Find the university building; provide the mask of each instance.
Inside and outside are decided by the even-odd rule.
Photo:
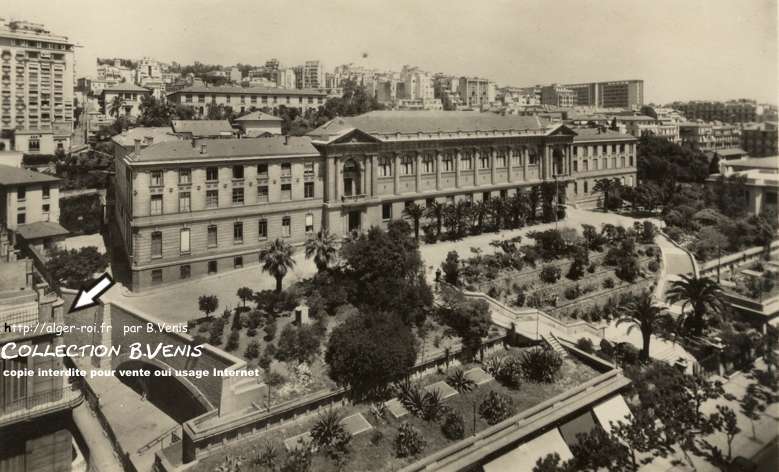
[[[432,202],[477,201],[495,197],[506,198],[522,188],[556,180],[567,183],[567,201],[595,205],[598,196],[592,192],[596,178],[619,178],[627,185],[635,185],[636,138],[623,134],[571,129],[561,124],[550,126],[536,118],[473,112],[382,111],[332,120],[306,136],[160,142],[137,149],[116,161],[116,218],[130,262],[133,290],[256,263],[260,249],[278,237],[298,245],[324,226],[340,236],[403,217],[404,207],[413,201],[423,206]]]
[[[328,92],[316,89],[288,89],[261,87],[242,87],[234,86],[216,87],[194,86],[175,91],[167,95],[168,100],[173,103],[180,104],[193,108],[197,116],[207,115],[209,105],[214,104],[232,108],[235,112],[242,113],[253,108],[260,110],[266,109],[271,110],[282,105],[288,108],[298,108],[302,113],[311,110],[316,110],[326,102]]]

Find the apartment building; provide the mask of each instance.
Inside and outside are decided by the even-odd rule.
[[[717,123],[707,123],[700,121],[695,122],[684,122],[679,124],[679,131],[681,144],[700,151],[713,151],[736,148],[741,145],[741,131],[735,126],[729,124]]]
[[[307,61],[302,65],[296,66],[294,69],[296,83],[295,88],[300,89],[323,88],[326,86],[325,81],[325,72],[323,62],[316,60],[311,61]]]
[[[116,161],[116,219],[130,265],[132,290],[136,290],[206,274],[215,273],[258,262],[258,252],[270,241],[280,237],[292,243],[301,243],[321,227],[324,181],[319,154],[308,138],[276,136],[256,139],[215,139],[160,142],[142,148],[139,140],[134,150]]]
[[[99,100],[101,111],[104,115],[113,117],[124,116],[132,121],[141,115],[141,104],[144,98],[152,95],[152,90],[132,83],[120,83],[102,90]],[[113,110],[114,102],[118,99],[121,104],[119,110]]]
[[[573,107],[576,103],[576,95],[573,90],[561,85],[553,84],[554,85],[546,86],[541,88],[541,104],[546,105],[550,105],[558,107]]]
[[[0,18],[0,132],[14,133],[18,131],[30,134],[53,135],[57,131],[59,138],[67,138],[68,145],[73,126],[74,70],[74,44],[66,37],[53,34],[42,25],[23,21],[7,21]],[[27,148],[18,148],[23,152],[28,152]]]
[[[726,177],[737,176],[744,178],[746,189],[744,196],[749,205],[749,213],[756,215],[767,215],[779,223],[779,156],[753,157],[720,161],[720,167],[721,173],[710,176],[706,182],[708,186],[713,186],[721,175]]]
[[[473,109],[480,109],[488,106],[495,101],[496,93],[495,83],[483,78],[467,77],[461,77],[458,84],[458,92],[462,103],[467,106]]]
[[[644,136],[654,136],[663,138],[676,144],[680,143],[679,125],[672,121],[663,121],[647,115],[635,115],[631,116],[622,115],[613,117],[621,128],[624,128],[627,133],[637,138]]]
[[[123,65],[121,58],[109,61],[98,59],[96,68],[97,80],[105,82],[109,86],[110,86],[120,83],[132,83],[135,77],[135,72],[131,67]]]
[[[752,100],[741,99],[724,102],[714,101],[703,101],[675,102],[670,106],[679,111],[689,120],[692,121],[701,120],[707,122],[718,121],[728,123],[744,123],[757,121],[758,104]]]
[[[307,89],[303,90],[255,87],[216,87],[194,86],[181,89],[167,95],[170,102],[192,107],[198,116],[202,116],[207,113],[207,107],[211,104],[230,106],[234,111],[242,113],[253,108],[258,109],[272,109],[283,105],[289,108],[297,108],[304,112],[308,110],[315,110],[324,105],[327,98],[327,93],[321,90]]]
[[[562,86],[573,91],[576,98],[576,104],[582,106],[587,106],[611,108],[620,108],[639,109],[644,103],[644,84],[643,80],[623,80],[619,81],[595,82],[586,83],[566,84]]]
[[[779,137],[777,122],[765,122],[757,124],[748,124],[743,127],[741,131],[742,147],[750,156],[757,157],[774,156],[779,155],[778,143]]]

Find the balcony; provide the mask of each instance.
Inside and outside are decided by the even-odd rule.
[[[289,175],[281,175],[280,180],[281,183],[290,183],[292,182],[292,178],[291,174],[287,174]]]
[[[341,197],[342,203],[346,205],[353,204],[357,204],[365,202],[368,198],[366,194],[361,194],[357,195],[348,195],[350,196],[345,195]]]
[[[23,397],[23,398],[7,403],[0,411],[0,428],[21,421],[28,421],[34,418],[65,410],[72,409],[81,403],[83,399],[81,392],[75,385],[66,385],[60,388]],[[63,378],[63,383],[67,382],[67,378]]]
[[[258,175],[256,180],[258,185],[267,185],[269,181],[268,175],[266,174],[262,174]]]

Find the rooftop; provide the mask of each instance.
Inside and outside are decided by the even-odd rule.
[[[229,136],[233,134],[233,130],[228,120],[172,120],[172,128],[174,133],[187,133],[197,137]]]
[[[542,131],[547,127],[535,116],[502,115],[488,112],[449,111],[375,111],[352,117],[337,117],[307,134],[316,137],[329,138],[340,134],[350,129],[358,129],[366,133],[378,135],[430,133],[452,133],[468,131]]]
[[[572,141],[577,142],[584,142],[608,140],[615,140],[619,139],[627,141],[634,141],[637,139],[631,135],[612,130],[604,130],[597,128],[575,128],[574,130],[577,134]]]
[[[251,87],[229,86],[212,87],[204,86],[191,86],[173,92],[167,95],[195,93],[212,94],[254,94],[277,95],[318,95],[323,97],[327,95],[327,92],[317,89],[290,89],[266,87]]]
[[[148,144],[150,138],[153,143],[178,140],[181,139],[172,132],[171,127],[137,127],[128,129],[112,137],[112,141],[122,146],[133,146],[136,139],[140,139],[144,145]]]
[[[247,157],[309,155],[319,155],[308,137],[296,137],[275,136],[271,137],[244,139],[202,139],[195,141],[194,146],[190,140],[184,140],[156,143],[143,149],[137,154],[130,154],[129,161],[140,163],[206,159],[223,159]],[[200,153],[204,146],[204,152]]]
[[[650,116],[644,115],[637,115],[635,116],[616,116],[617,121],[655,121],[655,119]]]
[[[52,182],[56,182],[60,180],[59,178],[49,175],[21,168],[4,165],[0,165],[0,186],[11,186],[15,185]]]
[[[44,222],[42,221],[19,225],[16,230],[17,234],[28,241],[37,239],[68,235],[69,231],[56,222]]]
[[[126,83],[119,83],[109,87],[107,87],[102,91],[103,93],[110,92],[146,92],[151,93],[151,90],[134,84],[125,82]]]
[[[722,162],[723,166],[733,167],[747,169],[751,168],[754,169],[779,169],[779,156],[771,156],[767,157],[751,157],[733,160],[729,160]]]
[[[731,156],[743,156],[747,154],[745,150],[735,147],[737,148],[732,148],[717,150],[713,152],[716,154],[724,157]]]
[[[248,114],[238,118],[234,121],[276,121],[280,122],[283,121],[281,118],[259,111],[255,111]]]

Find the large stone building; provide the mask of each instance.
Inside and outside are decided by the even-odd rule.
[[[43,25],[21,21],[7,21],[0,19],[0,133],[5,136],[19,134],[37,136],[44,140],[63,143],[62,147],[68,147],[73,125],[74,71],[74,45],[67,37],[55,35],[45,29]],[[20,144],[15,149],[24,152],[40,152],[36,148],[28,149]]]
[[[288,108],[297,108],[304,112],[308,110],[315,110],[324,105],[328,95],[325,91],[314,89],[293,89],[250,87],[237,87],[233,86],[217,87],[194,86],[175,91],[167,96],[169,101],[191,107],[195,110],[196,114],[200,116],[207,114],[207,107],[213,103],[231,107],[235,112],[242,113],[253,108],[261,110],[266,109],[272,110],[282,105]]]
[[[460,101],[465,105],[473,109],[481,109],[486,107],[495,101],[496,95],[496,88],[495,83],[483,78],[469,77],[460,77],[458,85],[458,92],[460,96]]]
[[[644,105],[644,84],[643,80],[624,80],[620,81],[594,82],[588,83],[566,84],[562,86],[572,90],[576,97],[576,104],[580,106],[588,106],[610,108],[626,108],[637,109]]]
[[[777,145],[779,141],[779,135],[777,122],[765,122],[757,124],[749,124],[744,126],[741,131],[742,147],[750,156],[757,157],[774,156],[779,155],[779,149]]]
[[[707,179],[707,185],[712,186],[722,176],[727,177],[734,176],[743,177],[746,188],[744,197],[748,203],[749,213],[756,215],[767,215],[779,223],[779,204],[778,200],[779,190],[779,156],[769,156],[757,158],[753,157],[720,161],[720,174],[714,174]]]
[[[593,138],[589,130],[576,131],[561,125],[550,126],[536,118],[473,112],[380,111],[349,118],[336,118],[310,133],[310,137],[271,137],[267,138],[175,141],[141,145],[116,160],[116,217],[129,259],[133,290],[256,263],[259,250],[277,237],[300,244],[324,226],[341,236],[402,217],[404,206],[413,201],[425,205],[432,201],[478,200],[512,195],[517,189],[555,180],[567,183],[567,201],[594,204],[594,179],[605,176],[621,178],[626,185],[635,185],[635,137],[610,132]]]
[[[679,134],[682,145],[704,152],[738,148],[741,144],[741,133],[739,129],[732,125],[720,123],[708,123],[700,121],[694,122],[684,122],[679,124]]]
[[[689,121],[700,120],[708,122],[717,121],[729,123],[737,123],[752,122],[756,121],[758,106],[756,102],[752,100],[741,99],[724,102],[714,101],[704,101],[674,102],[671,107],[680,111]]]
[[[576,103],[576,94],[570,89],[564,86],[553,84],[554,85],[546,86],[541,88],[541,104],[546,105],[550,105],[558,107],[573,107]]]

